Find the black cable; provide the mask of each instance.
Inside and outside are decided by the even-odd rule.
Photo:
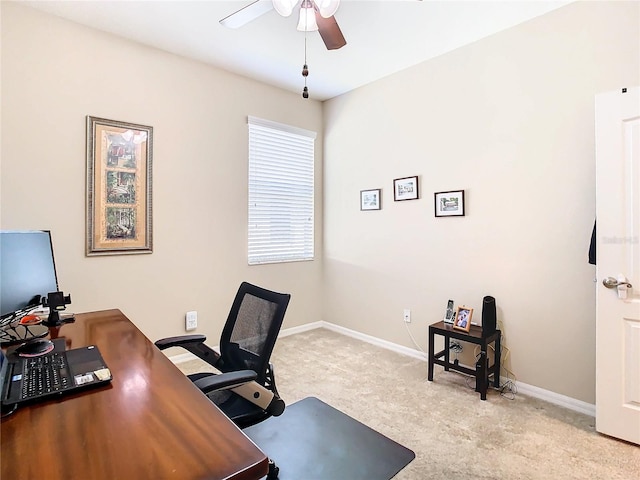
[[[17,410],[18,406],[18,404],[13,404],[11,410],[4,412],[2,412],[1,418],[4,418],[12,414]]]

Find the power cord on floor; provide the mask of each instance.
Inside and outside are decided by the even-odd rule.
[[[409,328],[408,323],[409,322],[403,322],[408,333],[415,347],[427,358],[428,354],[422,349],[416,341],[411,332]]]
[[[495,390],[499,392],[501,396],[511,400],[515,399],[515,395],[517,394],[516,377],[514,373],[509,370],[505,365],[510,354],[510,350],[505,346],[506,338],[503,332],[502,323],[498,320],[498,328],[501,332],[500,372],[498,374],[503,371],[505,372],[505,382],[499,387],[491,387]],[[476,346],[473,353],[478,357],[480,350],[480,346]],[[494,353],[494,359],[495,357],[495,349],[492,343],[489,347]]]
[[[409,328],[408,322],[403,322],[408,334],[417,350],[418,350],[427,358],[429,354],[422,349],[413,336]],[[456,341],[450,342],[450,350],[455,353],[457,358],[458,353],[462,352],[463,348],[461,344]]]
[[[514,400],[517,393],[517,388],[516,383],[508,379],[504,384],[499,387],[492,387],[494,390],[499,392],[501,396],[510,400]]]
[[[501,358],[499,376],[501,371],[504,370],[506,374],[505,377],[506,381],[499,387],[491,387],[493,390],[498,391],[500,395],[510,400],[514,400],[517,393],[516,378],[515,374],[506,367],[505,363],[509,356],[510,351],[505,345],[505,336],[501,332]],[[409,327],[408,322],[403,322],[408,334],[417,350],[418,350],[427,358],[428,354],[422,349],[415,339]],[[462,345],[456,341],[450,342],[450,350],[457,356],[463,349]],[[475,388],[475,376],[467,376],[465,381],[468,388]],[[480,352],[480,347],[479,345],[474,348],[474,353],[477,362]],[[503,332],[502,324],[498,321],[498,328]],[[494,353],[495,359],[495,349],[493,345],[488,346]],[[473,381],[474,385],[469,384]]]

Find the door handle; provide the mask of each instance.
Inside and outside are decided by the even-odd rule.
[[[605,287],[611,289],[616,288],[620,286],[624,286],[628,288],[632,288],[632,286],[629,282],[625,281],[620,281],[613,277],[608,277],[602,280],[602,282]]]

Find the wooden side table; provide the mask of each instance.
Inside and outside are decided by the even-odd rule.
[[[493,382],[495,387],[500,387],[501,337],[501,330],[496,330],[490,334],[483,336],[481,326],[471,325],[469,333],[458,330],[454,330],[452,325],[440,321],[429,326],[428,333],[428,380],[433,382],[433,375],[434,363],[443,366],[446,371],[452,370],[472,375],[476,378],[476,386],[475,391],[480,393],[481,400],[486,400],[486,395],[489,383],[489,376],[493,375]],[[450,339],[455,339],[481,346],[481,352],[476,362],[475,370],[459,364],[457,359],[452,362],[450,360]],[[434,353],[434,340],[436,334],[444,337],[444,350]],[[487,351],[488,345],[495,342],[493,366],[489,366]]]

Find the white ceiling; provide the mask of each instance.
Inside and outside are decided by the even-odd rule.
[[[407,0],[343,0],[335,16],[348,44],[339,50],[327,51],[317,31],[307,33],[307,61],[310,72],[307,82],[311,99],[326,100],[401,70],[563,6],[573,0],[511,0],[507,1]],[[20,3],[123,37],[170,52],[197,60],[301,94],[304,83],[301,71],[304,60],[305,33],[296,31],[297,16],[282,17],[272,10],[239,29],[230,29],[218,24],[220,20],[254,0],[162,1],[57,1],[22,1]]]

